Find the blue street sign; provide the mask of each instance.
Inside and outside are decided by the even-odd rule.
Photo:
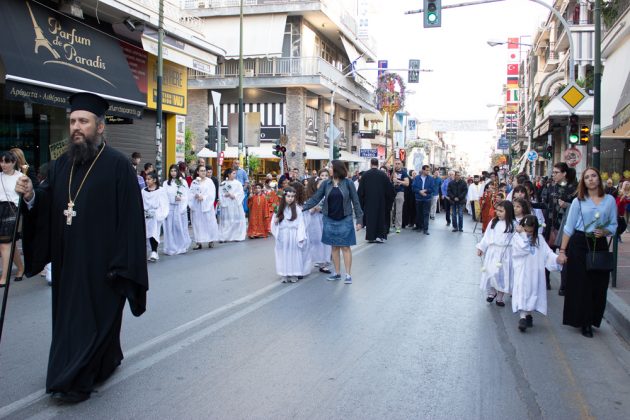
[[[361,157],[372,158],[376,158],[378,155],[378,150],[376,149],[360,149],[360,153],[359,156]]]
[[[388,60],[378,60],[378,78],[379,78],[385,73],[387,68],[388,68]]]
[[[528,161],[533,162],[537,160],[538,158],[538,154],[536,151],[532,150],[527,154],[527,157]]]
[[[497,145],[497,149],[504,150],[509,149],[509,141],[505,135],[501,135],[501,136],[498,141]]]

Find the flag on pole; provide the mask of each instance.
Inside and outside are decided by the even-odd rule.
[[[517,64],[508,64],[507,67],[507,75],[518,75],[519,73],[519,65]]]

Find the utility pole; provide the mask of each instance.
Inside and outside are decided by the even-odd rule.
[[[242,160],[243,156],[244,136],[244,110],[243,87],[243,75],[244,71],[243,66],[243,0],[240,0],[240,20],[239,43],[239,83],[238,87],[239,101],[238,130],[238,155],[239,165],[243,166]]]
[[[593,124],[592,136],[593,138],[592,155],[592,166],[599,170],[600,169],[601,127],[601,79],[602,75],[601,62],[601,0],[595,0],[594,7],[594,87],[593,85],[594,93]]]
[[[156,85],[157,94],[156,103],[156,146],[157,150],[156,155],[156,171],[160,176],[162,172],[162,156],[163,144],[162,140],[163,136],[162,123],[163,116],[162,107],[163,63],[163,51],[164,29],[163,21],[164,17],[164,9],[163,0],[159,0],[158,40],[157,72]]]

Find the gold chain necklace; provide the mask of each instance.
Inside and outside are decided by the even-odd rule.
[[[66,225],[72,225],[72,221],[73,217],[76,217],[76,211],[72,208],[74,208],[75,202],[82,188],[84,183],[89,175],[96,162],[105,148],[105,143],[90,166],[85,176],[84,176],[76,193],[74,199],[71,196],[71,187],[73,174],[73,170],[75,165],[74,159],[71,168],[68,185],[68,196],[69,200],[67,209],[62,212],[66,218]]]

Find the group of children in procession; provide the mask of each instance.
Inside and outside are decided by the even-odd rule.
[[[540,209],[533,209],[529,191],[524,186],[516,186],[511,194],[512,201],[505,199],[496,203],[493,210],[494,216],[488,223],[482,239],[476,246],[478,255],[483,259],[480,287],[486,294],[486,300],[489,304],[496,300],[496,306],[505,307],[505,295],[511,295],[512,311],[519,314],[518,328],[522,333],[533,326],[533,311],[547,315],[547,289],[545,271],[561,271],[562,267],[558,262],[558,256],[551,250],[543,236],[544,218]]]
[[[249,220],[247,224],[243,206],[244,192],[242,184],[234,178],[235,172],[231,169],[226,171],[226,179],[219,186],[219,201],[214,183],[207,175],[207,168],[201,165],[195,171],[190,187],[176,165],[171,165],[168,178],[161,187],[155,171],[146,175],[146,187],[141,190],[144,204],[146,235],[150,249],[149,262],[159,261],[158,248],[162,231],[164,240],[163,253],[167,255],[185,254],[194,240],[193,250],[201,249],[206,242],[209,248],[213,248],[214,242],[243,241],[247,235],[250,239],[265,238],[270,234],[275,238],[276,273],[286,282],[294,283],[306,276],[316,267],[323,273],[330,273],[331,247],[322,243],[323,219],[320,206],[303,213],[301,206],[330,175],[327,169],[321,169],[317,177],[309,178],[306,184],[296,181],[277,190],[269,185],[255,184],[252,195],[248,198]],[[188,209],[190,213],[193,237],[189,234]]]

